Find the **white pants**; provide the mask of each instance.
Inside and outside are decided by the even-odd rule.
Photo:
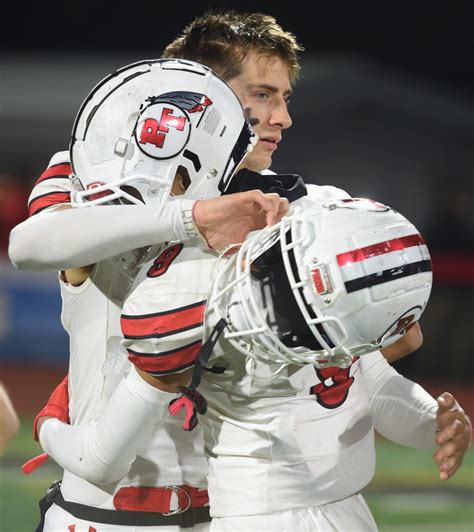
[[[211,532],[377,532],[378,528],[370,511],[363,497],[359,494],[337,502],[309,508],[290,510],[273,514],[217,518],[213,518],[210,528]]]
[[[137,532],[141,531],[152,532],[178,532],[182,531],[191,532],[208,532],[210,528],[210,522],[198,524],[193,527],[186,528],[182,528],[178,526],[123,526],[112,524],[105,524],[86,521],[76,518],[66,511],[57,505],[53,504],[48,510],[45,517],[44,532],[100,532],[105,531],[112,532]]]

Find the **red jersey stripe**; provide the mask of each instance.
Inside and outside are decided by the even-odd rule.
[[[155,337],[166,336],[174,333],[201,325],[203,321],[205,306],[205,301],[202,302],[166,312],[149,315],[135,316],[122,315],[121,322],[122,332],[126,338],[135,338],[155,336]]]
[[[168,373],[191,365],[195,360],[202,345],[201,340],[180,348],[166,352],[160,352],[153,356],[141,354],[128,349],[128,358],[135,366],[144,371],[155,373]]]
[[[30,217],[36,214],[42,210],[50,206],[70,203],[70,193],[64,192],[52,192],[47,194],[42,195],[35,198],[30,202],[28,206],[29,212]]]
[[[372,245],[357,249],[337,255],[337,261],[340,266],[344,266],[351,263],[358,262],[376,256],[400,250],[418,245],[424,245],[425,243],[421,235],[415,234],[382,242]]]
[[[72,171],[72,166],[68,163],[63,163],[65,164],[60,164],[49,167],[42,173],[36,182],[35,186],[45,180],[54,177],[69,177]]]

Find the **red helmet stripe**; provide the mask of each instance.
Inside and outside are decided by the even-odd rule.
[[[381,255],[395,251],[402,250],[406,248],[425,244],[424,240],[420,234],[414,234],[382,242],[350,251],[337,255],[337,259],[338,263],[341,267],[354,262],[359,262],[372,257]]]

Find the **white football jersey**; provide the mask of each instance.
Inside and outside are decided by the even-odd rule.
[[[107,297],[107,289],[127,281],[107,261],[96,264],[90,277],[81,286],[73,286],[60,280],[62,303],[61,317],[63,326],[68,333],[70,340],[69,344],[70,350],[68,375],[69,391],[69,416],[72,424],[82,425],[96,421],[103,405],[108,399],[130,364],[124,352],[120,348],[121,333],[120,326],[121,305]],[[109,287],[102,282],[107,280]]]
[[[226,341],[222,340],[218,348],[228,352],[212,362],[218,367],[227,367],[222,374],[204,373],[201,391],[208,401],[208,413],[199,420],[204,428],[206,447],[209,457],[209,490],[212,515],[218,517],[272,513],[291,509],[315,506],[341,500],[361,490],[371,479],[374,472],[375,460],[373,424],[359,360],[355,360],[348,369],[328,368],[316,371],[311,365],[298,370],[290,367],[272,378],[269,366],[245,357],[239,352],[227,350]]]
[[[299,368],[290,365],[278,372],[280,366],[262,363],[243,355],[232,348],[228,341],[221,337],[210,362],[211,366],[227,368],[223,373],[204,372],[201,390],[208,402],[208,413],[200,418],[205,434],[206,449],[209,457],[209,490],[212,515],[216,517],[263,514],[319,505],[341,500],[359,491],[370,482],[375,468],[374,428],[360,360],[355,359],[350,367],[345,369],[337,368],[315,369],[312,365]],[[293,203],[302,207],[310,200],[321,201],[348,198],[348,193],[331,186],[308,185],[308,195]],[[370,357],[378,361],[379,353],[365,357],[364,364],[368,365]]]
[[[342,499],[362,489],[372,478],[374,467],[373,425],[358,359],[348,369],[330,368],[316,372],[313,367],[287,367],[274,377],[277,367],[254,361],[235,351],[225,339],[221,339],[208,366],[226,368],[223,373],[203,372],[200,390],[207,400],[208,410],[195,430],[204,429],[206,451],[210,465],[209,485],[212,516],[224,516],[261,514],[294,508],[309,507]],[[129,356],[137,366],[153,373],[163,374],[176,368],[183,369],[189,368],[201,345],[204,305],[221,260],[213,253],[191,244],[175,244],[166,249],[140,281],[125,304],[122,317],[122,327]],[[333,198],[327,187],[321,187],[321,191]],[[348,197],[339,190],[340,197]]]

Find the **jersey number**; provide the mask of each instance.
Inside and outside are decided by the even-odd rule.
[[[168,269],[170,265],[176,258],[179,254],[183,248],[184,244],[180,243],[170,247],[166,249],[155,259],[153,264],[147,273],[148,277],[156,278],[164,274]]]
[[[333,367],[314,369],[321,382],[315,385],[310,388],[310,394],[314,394],[317,402],[325,408],[332,409],[339,407],[345,402],[350,388],[354,381],[354,377],[350,377],[350,370],[352,366],[348,368]],[[353,362],[358,359],[354,358]]]

